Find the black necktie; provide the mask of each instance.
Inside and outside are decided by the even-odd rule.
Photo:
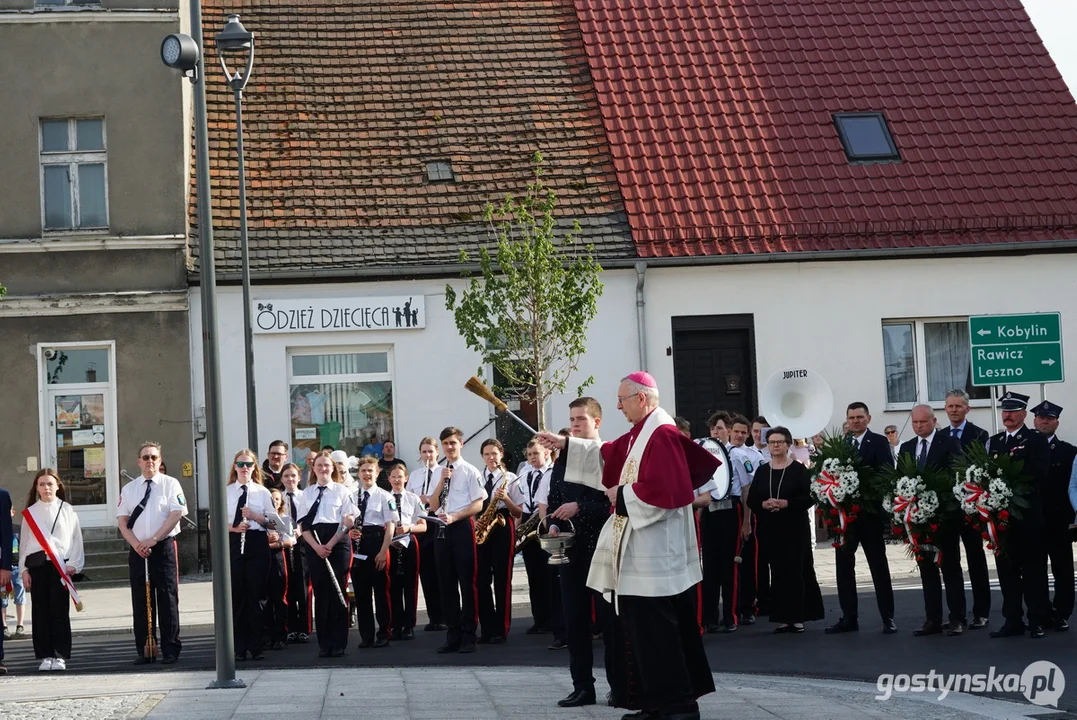
[[[246,505],[248,489],[246,485],[242,485],[241,494],[238,501],[235,514],[233,520],[232,526],[236,527],[243,521],[242,512],[243,507]]]
[[[131,529],[144,510],[152,490],[152,479],[146,479],[146,490],[141,502],[135,509],[129,518],[127,524],[128,529]]]
[[[292,519],[297,519],[297,511],[296,506],[294,502],[294,495],[291,491],[287,493],[289,499],[290,511]]]
[[[359,507],[359,511],[360,525],[364,523],[365,518],[365,514],[369,498],[369,494],[364,490],[362,493],[361,499]]]
[[[402,524],[401,496],[401,493],[394,493],[394,499],[395,497],[397,516],[398,524]]]
[[[920,454],[918,460],[918,467],[922,470],[926,467],[928,450],[928,443],[926,438],[921,438],[921,443]]]
[[[494,484],[494,477],[493,473],[488,473],[486,487],[486,491],[488,495],[492,497],[493,490]]]
[[[305,529],[311,529],[310,527],[313,523],[325,490],[327,486],[317,486],[318,495],[307,514],[301,522]]]
[[[423,491],[423,495],[428,495],[429,491],[429,487],[431,482],[432,476],[432,469],[428,468],[427,476],[424,485]]]
[[[532,471],[530,479],[529,489],[530,491],[530,512],[534,512],[535,510],[534,496],[537,491],[538,486],[541,475],[539,471]]]

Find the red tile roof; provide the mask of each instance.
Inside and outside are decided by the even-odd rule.
[[[642,257],[764,253],[846,249],[923,247],[1077,238],[1077,106],[1018,0],[906,0],[902,2],[797,0],[574,0],[637,250]],[[849,164],[833,124],[834,112],[884,111],[903,160],[887,164]]]
[[[483,205],[523,191],[530,177],[530,156],[537,149],[547,157],[545,182],[558,193],[558,218],[581,221],[583,240],[594,243],[601,257],[633,257],[634,252],[571,0],[204,0],[204,19],[212,184],[218,269],[225,273],[239,270],[239,214],[233,97],[220,70],[211,39],[223,28],[225,13],[239,13],[245,27],[256,35],[256,64],[243,101],[251,270],[259,274],[345,271],[356,267],[455,264],[460,249],[489,243],[489,235],[481,217]],[[457,182],[428,182],[425,162],[450,159]],[[192,171],[190,210],[192,263],[197,261],[197,211]]]

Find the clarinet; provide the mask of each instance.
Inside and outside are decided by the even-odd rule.
[[[397,546],[391,543],[390,546],[390,555],[393,556],[393,549],[396,548],[396,569],[395,574],[398,578],[403,576],[403,555],[406,550],[403,546]],[[402,515],[400,506],[398,504],[397,508],[398,526],[402,526]]]

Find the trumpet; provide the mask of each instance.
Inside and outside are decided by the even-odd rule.
[[[521,549],[537,536],[538,528],[541,518],[536,510],[528,520],[518,526],[516,530],[516,537],[515,552],[520,552]]]
[[[475,527],[476,543],[480,545],[485,543],[493,529],[499,526],[503,527],[507,524],[504,516],[498,512],[498,506],[500,501],[496,499],[498,493],[506,487],[508,483],[508,477],[506,476],[498,488],[496,488],[487,508],[475,522]]]

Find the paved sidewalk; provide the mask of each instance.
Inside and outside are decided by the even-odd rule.
[[[131,632],[131,593],[127,586],[115,587],[91,588],[81,592],[85,611],[71,613],[72,629],[75,634]],[[211,575],[181,577],[179,592],[182,626],[188,628],[214,625]],[[903,545],[893,544],[887,546],[889,565],[895,587],[921,586],[915,562],[906,556]],[[825,594],[832,594],[836,585],[833,552],[828,543],[820,543],[815,550],[815,567],[818,580]],[[529,603],[526,574],[519,557],[513,576],[513,606],[525,606]],[[860,589],[871,590],[872,586],[862,554],[858,554],[858,578]],[[420,592],[418,610],[425,615],[425,603]],[[28,630],[31,626],[29,608],[27,608],[25,624]]]
[[[568,675],[563,669],[524,667],[452,668],[350,669],[241,671],[239,675],[248,685],[245,689],[206,690],[215,675],[207,672],[125,675],[121,687],[102,687],[100,677],[51,675],[0,679],[0,717],[16,720],[52,720],[56,718],[186,720],[217,720],[221,718],[283,717],[324,718],[386,717],[396,720],[570,720],[586,718],[613,720],[625,712],[602,705],[573,709],[559,709],[555,701],[572,691]],[[915,694],[876,701],[877,688],[872,684],[763,676],[715,674],[717,691],[701,699],[701,716],[706,719],[767,720],[818,718],[841,720],[906,717],[921,720],[1009,719],[1054,714],[1054,709],[955,694],[942,701]],[[603,696],[607,687],[600,681],[598,691]]]

